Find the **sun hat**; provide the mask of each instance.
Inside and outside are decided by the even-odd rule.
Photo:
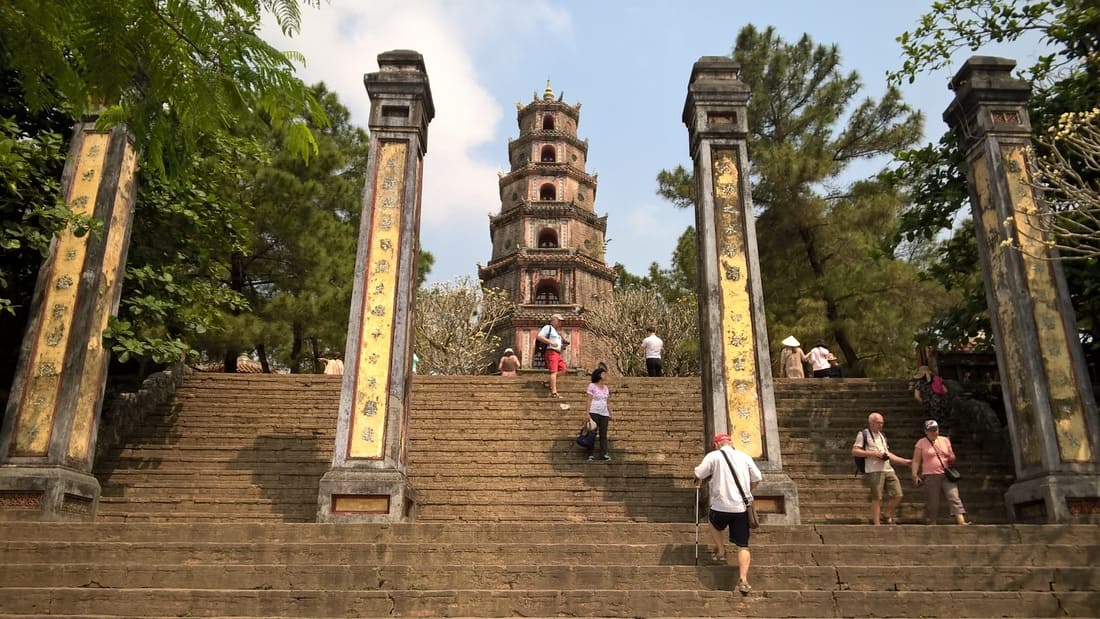
[[[793,336],[789,336],[781,342],[783,346],[796,347],[800,346],[799,341]]]
[[[713,441],[714,445],[717,447],[719,443],[723,442],[727,442],[731,441],[730,435],[725,433],[719,433],[714,436]]]
[[[551,320],[563,320],[563,318],[561,314],[554,313],[550,317]]]
[[[927,431],[933,429],[938,429],[938,425],[937,421],[933,419],[930,419],[924,422],[924,430]]]
[[[505,353],[510,353],[514,352],[512,348],[509,347],[504,350]]]

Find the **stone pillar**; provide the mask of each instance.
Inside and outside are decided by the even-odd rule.
[[[77,236],[69,229],[62,230],[53,240],[38,277],[28,325],[20,351],[20,358],[0,437],[0,520],[94,520],[101,487],[91,474],[97,430],[109,358],[101,339],[109,317],[117,312],[133,214],[136,158],[131,137],[124,128],[97,132],[93,119],[76,124],[62,182],[64,199],[75,213],[93,218],[99,226],[95,231]]]
[[[755,493],[757,509],[769,524],[799,524],[800,518],[796,485],[782,470],[762,289],[751,199],[746,145],[749,87],[738,80],[740,66],[728,57],[703,57],[693,65],[683,116],[688,132],[696,182],[696,217],[703,386],[703,408],[706,449],[715,433],[730,433],[735,447],[755,458],[766,478]]]
[[[370,99],[370,150],[362,214],[333,464],[320,481],[318,522],[372,522],[409,520],[415,500],[406,479],[407,437],[410,398],[414,303],[416,288],[422,169],[428,126],[435,113],[423,57],[414,51],[396,50],[378,55],[379,72],[367,74],[364,79]]]
[[[1031,86],[1010,74],[1016,62],[1005,58],[971,57],[950,82],[956,96],[943,118],[957,135],[967,161],[970,196],[1015,461],[1016,482],[1005,495],[1009,513],[1015,521],[1066,522],[1100,512],[1100,469],[1097,458],[1098,424],[1096,404],[1087,375],[1065,280],[1054,250],[1045,246],[1046,233],[1033,225],[1038,196],[1032,185],[1026,158],[1032,138],[1027,106]]]

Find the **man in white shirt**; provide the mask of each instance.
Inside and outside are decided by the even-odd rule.
[[[871,505],[871,522],[879,526],[883,495],[887,496],[888,500],[884,510],[887,524],[895,524],[896,509],[902,499],[902,490],[899,479],[892,467],[891,462],[906,467],[911,464],[911,460],[899,457],[889,451],[887,440],[882,431],[884,426],[884,418],[879,412],[872,412],[868,418],[868,429],[862,430],[857,436],[850,453],[857,458],[864,458],[865,484],[870,489]]]
[[[751,558],[749,550],[749,531],[747,509],[741,490],[749,503],[753,500],[751,492],[762,480],[762,474],[750,456],[731,447],[731,436],[722,432],[714,437],[714,450],[706,455],[701,463],[693,470],[697,486],[709,478],[710,508],[709,512],[710,530],[715,546],[715,559],[725,562],[725,546],[721,532],[729,525],[729,539],[738,549],[739,580],[736,588],[745,595],[752,591],[747,579]]]
[[[549,373],[550,398],[560,398],[557,389],[557,374],[568,370],[562,355],[563,348],[568,345],[568,341],[563,338],[559,332],[563,319],[560,314],[553,314],[549,323],[542,328],[536,335],[536,339],[546,344],[544,357]]]
[[[662,376],[662,366],[661,355],[663,351],[663,341],[655,334],[656,328],[651,326],[646,329],[647,337],[643,339],[640,348],[644,356],[648,377],[658,377]]]

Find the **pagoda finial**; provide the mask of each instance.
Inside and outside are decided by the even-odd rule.
[[[551,85],[550,79],[547,79],[546,87],[542,98],[546,101],[552,101],[554,98],[554,94]]]

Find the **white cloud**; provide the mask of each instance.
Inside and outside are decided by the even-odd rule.
[[[489,144],[499,140],[499,125],[504,115],[501,103],[493,98],[477,68],[481,65],[515,65],[522,62],[522,48],[532,44],[527,36],[537,30],[569,33],[570,17],[545,1],[519,4],[489,0],[456,3],[439,0],[373,0],[369,2],[333,0],[317,9],[304,9],[300,34],[288,40],[270,23],[264,30],[264,37],[279,48],[302,52],[308,63],[298,73],[306,83],[325,82],[351,112],[353,123],[366,128],[370,104],[362,79],[365,73],[377,71],[377,54],[394,49],[412,49],[423,55],[430,82],[436,114],[429,127],[423,189],[421,224],[422,246],[438,255],[447,253],[439,245],[455,243],[452,226],[476,222],[483,234],[487,226],[485,213],[499,210],[497,175],[500,161],[506,159],[505,144]],[[473,151],[486,143],[500,154],[493,162],[478,160]],[[450,268],[436,263],[441,275],[449,277]],[[481,256],[471,253],[468,268]]]

